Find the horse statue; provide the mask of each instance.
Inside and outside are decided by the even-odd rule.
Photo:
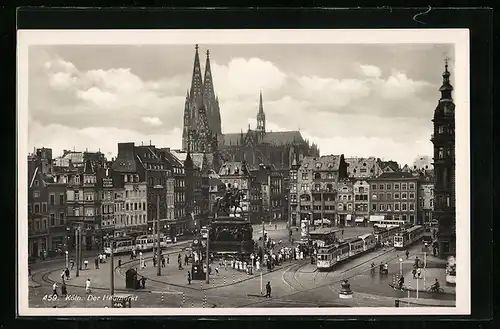
[[[237,209],[240,209],[240,211],[244,211],[240,204],[240,202],[243,196],[243,192],[238,189],[228,189],[224,195],[216,198],[214,205],[212,210],[214,214],[217,214],[221,211],[228,216],[231,214],[231,209],[233,209],[233,215],[236,215]]]

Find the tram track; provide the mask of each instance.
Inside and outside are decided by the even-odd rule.
[[[383,257],[388,253],[395,250],[392,248],[385,252],[360,263],[340,273],[342,277],[337,278],[332,281],[310,288],[305,289],[297,291],[281,296],[281,298],[293,296],[298,295],[302,293],[312,292],[315,290],[322,289],[328,287],[329,289],[333,285],[354,277],[370,270],[370,268],[365,269],[352,273],[348,273],[358,268],[379,257]],[[255,301],[238,307],[244,307],[256,305],[265,301]],[[388,262],[397,259],[398,255],[384,258],[384,261]],[[328,277],[329,273],[333,273],[336,271],[330,271],[326,273],[325,277]],[[320,272],[319,271],[315,274],[315,278],[319,273],[325,273],[325,272]]]

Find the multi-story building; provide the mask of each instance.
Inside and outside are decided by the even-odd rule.
[[[289,199],[291,203],[291,212],[293,217],[294,211],[294,203],[296,198],[301,220],[320,221],[325,218],[331,223],[335,223],[337,219],[336,217],[337,183],[341,180],[347,178],[347,166],[343,155],[329,155],[318,157],[305,157],[300,162],[300,166],[297,171],[297,189],[295,194],[294,178],[295,170],[291,171],[291,186]]]
[[[209,179],[210,167],[206,153],[187,153],[186,159],[184,161],[186,188],[186,208],[188,213],[193,217],[197,224],[195,228],[199,229],[201,224],[205,225],[208,221],[208,218],[210,214],[209,185]]]
[[[289,190],[288,188],[289,195],[288,199],[289,211],[289,225],[290,227],[299,225],[300,215],[300,210],[298,207],[298,170],[300,167],[296,159],[293,159],[291,163],[289,178]]]
[[[48,203],[48,190],[46,181],[48,178],[42,169],[42,161],[41,152],[37,152],[28,156],[28,229],[28,247],[29,255],[36,257],[44,255],[43,252],[48,250],[49,242]],[[48,172],[47,167],[45,171]]]
[[[67,184],[66,195],[66,212],[70,228],[73,231],[76,227],[80,227],[82,231],[82,250],[94,250],[99,249],[102,241],[101,224],[101,199],[100,201],[102,187],[98,183],[98,177],[101,173],[97,168],[102,167],[102,163],[91,158],[85,152],[83,155],[84,163],[83,167],[76,167],[70,162],[68,167],[59,167],[57,175],[62,177],[63,181]],[[72,245],[75,245],[73,235],[71,235]]]
[[[54,176],[50,176],[44,181],[47,187],[48,197],[48,201],[47,208],[48,212],[49,242],[49,250],[62,252],[68,250],[69,246],[68,247],[69,238],[71,233],[66,221],[66,185],[63,181],[59,180]],[[42,207],[45,208],[45,203]]]
[[[353,184],[354,204],[355,220],[355,224],[359,225],[367,223],[369,219],[370,209],[370,197],[369,199],[370,191],[370,184],[366,180],[362,179],[356,179]]]
[[[287,206],[285,202],[287,196],[286,191],[284,188],[284,179],[282,172],[276,170],[273,166],[261,164],[258,169],[251,170],[252,175],[255,176],[256,181],[260,187],[260,196],[262,199],[262,219],[271,222],[285,219],[284,218],[284,208]]]
[[[452,98],[452,94],[453,88],[450,82],[450,73],[448,70],[448,63],[446,62],[442,85],[439,90],[442,94],[434,113],[433,123],[434,125],[434,132],[430,139],[434,145],[434,217],[438,222],[438,231],[439,253],[440,257],[444,257],[455,255],[456,251],[456,214],[455,201],[456,197],[455,190],[455,105]]]
[[[360,178],[377,177],[384,171],[380,168],[380,164],[378,160],[374,157],[364,158],[360,158],[353,157],[349,158],[345,158],[347,165],[348,177]]]
[[[336,222],[340,227],[347,226],[355,226],[354,217],[354,201],[353,184],[353,180],[349,179],[343,179],[337,183],[337,217]]]
[[[243,210],[241,216],[248,220],[258,221],[258,215],[252,214],[250,211],[250,203],[252,192],[252,182],[254,178],[251,174],[245,162],[227,162],[222,165],[220,169],[219,174],[221,180],[226,186],[226,188],[237,188],[242,191],[244,199],[240,200],[240,204]]]
[[[124,195],[123,201],[125,205],[125,225],[131,225],[130,230],[132,234],[145,234],[153,231],[153,223],[158,227],[163,228],[168,225],[167,221],[166,186],[167,180],[172,174],[172,169],[169,162],[164,160],[161,150],[157,149],[154,145],[144,146],[135,146],[134,143],[118,143],[118,154],[116,159],[113,163],[112,168],[118,180],[122,182]],[[148,227],[144,232],[137,232],[137,227]],[[144,185],[145,187],[145,197],[146,203],[144,209]],[[159,197],[159,209],[157,209],[157,201]],[[153,221],[158,218],[159,222]],[[146,217],[144,220],[144,210]],[[157,214],[159,210],[159,219]],[[135,206],[137,203],[137,211]],[[141,205],[140,211],[139,204]]]
[[[411,224],[416,224],[418,216],[417,200],[418,190],[418,178],[407,172],[386,172],[375,178],[366,180],[370,185],[370,215],[383,216],[387,219],[394,220],[402,220]]]
[[[419,176],[418,199],[419,197],[418,210],[419,216],[416,222],[420,225],[427,225],[431,223],[433,218],[434,198],[434,180],[432,175],[427,175],[423,174]]]
[[[115,235],[115,228],[117,223],[115,213],[117,207],[115,201],[115,184],[114,184],[112,171],[110,168],[110,164],[106,164],[106,168],[104,170],[104,175],[100,179],[102,180],[101,185],[102,187],[100,199],[101,201],[101,235],[103,238],[109,235]]]

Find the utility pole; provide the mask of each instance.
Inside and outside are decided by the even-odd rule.
[[[111,296],[115,295],[114,294],[114,245],[114,239],[110,237],[110,280],[111,285],[110,290]]]
[[[78,277],[79,277],[80,260],[79,253],[79,228],[76,228],[75,231],[75,243],[76,261],[76,272],[75,276]]]
[[[211,228],[212,227],[208,226],[208,230],[206,242],[206,281],[207,285],[210,283],[209,278],[209,262],[210,264],[209,257],[209,248],[210,234]]]
[[[161,276],[161,263],[160,259],[161,255],[160,233],[160,212],[159,208],[160,202],[160,196],[161,195],[157,194],[157,221],[156,221],[158,226],[157,229],[157,276]]]

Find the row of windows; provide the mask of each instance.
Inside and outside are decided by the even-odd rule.
[[[403,192],[401,193],[394,193],[393,195],[394,199],[415,199],[415,194],[414,192],[406,193],[408,192]],[[392,194],[390,193],[383,194],[385,193],[383,193],[375,194],[376,193],[372,194],[372,200],[376,200],[380,201],[387,200],[392,200],[391,198]]]
[[[378,189],[381,190],[388,189],[386,190],[391,190],[393,186],[395,190],[401,189],[402,190],[411,189],[409,190],[415,189],[415,183],[397,183],[391,184],[393,183],[389,183],[385,184],[378,184]],[[377,190],[377,184],[372,184],[371,187],[372,190]]]
[[[314,173],[314,176],[313,174],[314,179],[334,179],[335,177],[334,173],[330,172],[326,173]],[[302,180],[308,180],[309,176],[309,173],[305,172],[304,171],[301,175]]]
[[[355,201],[368,201],[368,195],[366,194],[361,195],[357,194],[355,196]]]
[[[420,205],[422,208],[425,207],[425,198],[424,200],[423,198],[419,200],[420,204]],[[429,206],[431,209],[434,205],[434,201],[435,200],[431,199],[429,201]]]
[[[379,211],[415,211],[415,203],[393,203],[395,204],[390,203],[384,204],[386,203],[380,203],[376,204],[372,204],[370,209],[374,212]]]

